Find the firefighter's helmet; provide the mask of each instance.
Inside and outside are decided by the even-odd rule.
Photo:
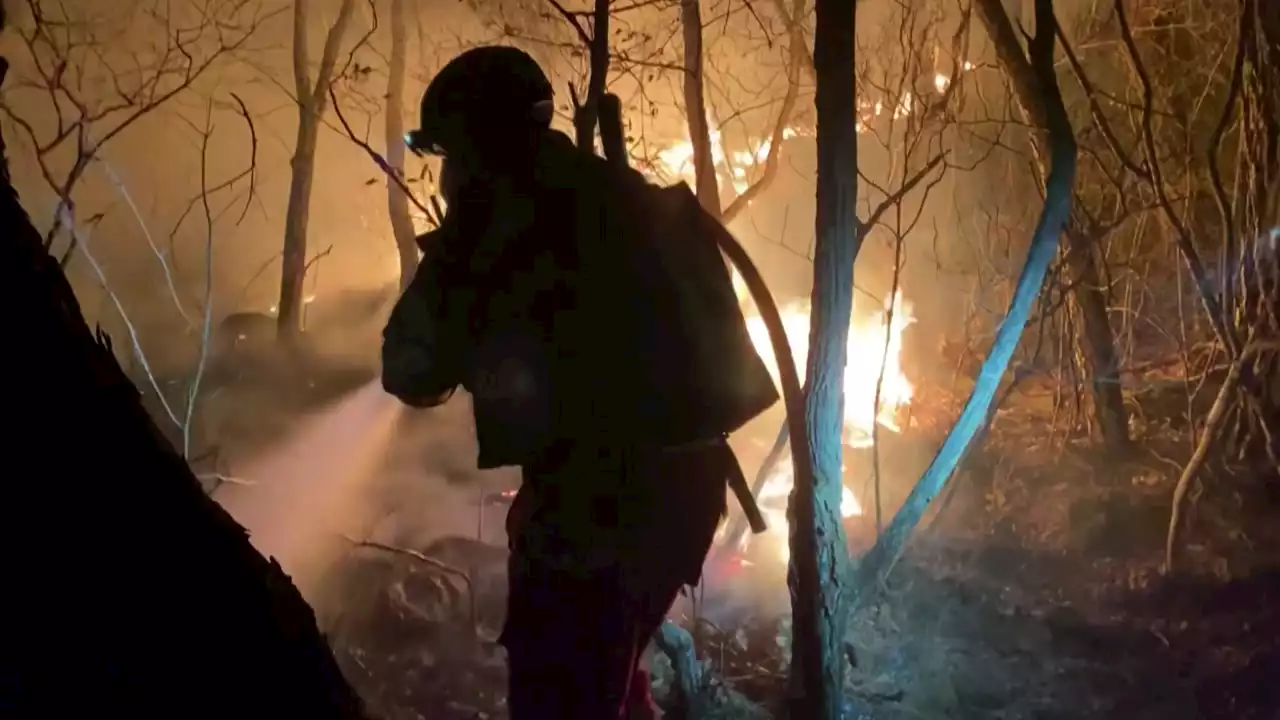
[[[420,154],[446,155],[477,143],[504,137],[523,128],[547,128],[553,113],[553,89],[546,75],[536,61],[524,51],[509,46],[483,46],[466,51],[447,63],[429,84],[421,99],[419,128],[407,134],[406,141],[410,148]]]

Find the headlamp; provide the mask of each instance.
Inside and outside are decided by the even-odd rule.
[[[418,129],[407,132],[404,136],[404,140],[406,147],[418,157],[422,157],[426,155],[431,155],[443,157],[445,154],[443,148],[436,143],[430,140],[425,131]]]

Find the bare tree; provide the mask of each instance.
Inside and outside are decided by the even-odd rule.
[[[594,0],[591,12],[571,11],[556,0],[546,0],[555,12],[568,24],[587,51],[588,61],[587,85],[585,95],[581,95],[572,83],[569,88],[573,110],[575,141],[578,147],[594,151],[596,134],[600,117],[600,105],[606,90],[610,65],[610,43],[609,38],[610,16],[610,0]],[[583,22],[585,16],[589,17],[589,25]]]
[[[79,228],[68,206],[62,205],[60,221],[76,239],[79,250],[91,267],[102,289],[108,296],[128,333],[133,357],[142,369],[146,383],[167,419],[179,434],[179,448],[184,458],[191,458],[198,419],[197,410],[213,348],[213,280],[215,224],[223,208],[214,209],[215,196],[230,195],[232,204],[242,204],[237,192],[243,184],[248,188],[242,205],[245,212],[254,199],[257,154],[256,135],[251,117],[242,101],[235,97],[234,107],[247,125],[250,151],[247,168],[220,182],[211,182],[208,173],[209,147],[215,131],[213,116],[216,104],[208,101],[201,123],[197,124],[184,117],[179,117],[199,138],[200,153],[199,164],[200,171],[199,192],[188,204],[173,231],[177,232],[194,207],[198,207],[203,237],[203,276],[199,304],[198,326],[188,329],[195,330],[197,341],[194,367],[190,378],[182,389],[181,403],[172,401],[151,367],[139,331],[102,265],[95,256],[91,239],[93,227]],[[107,162],[99,158],[118,191],[123,196],[166,277],[170,298],[180,314],[191,322],[172,276],[165,254],[160,251],[128,188]]]
[[[857,192],[856,88],[854,68],[856,4],[854,0],[815,0],[816,20],[814,50],[817,75],[816,97],[818,154],[816,236],[810,339],[807,366],[806,420],[811,454],[812,477],[802,477],[798,471],[789,504],[791,558],[788,578],[793,616],[792,690],[796,717],[833,720],[843,717],[844,649],[846,618],[843,595],[848,553],[840,511],[842,488],[843,379],[853,295],[853,267],[860,245],[856,212]]]
[[[412,219],[409,210],[409,199],[403,185],[405,177],[405,155],[403,114],[406,67],[406,40],[405,25],[408,20],[404,0],[390,0],[390,39],[385,116],[386,163],[392,174],[402,182],[396,182],[390,177],[387,182],[389,216],[400,261],[400,286],[402,290],[406,288],[416,272],[419,256]]]
[[[717,219],[721,217],[720,193],[712,150],[703,82],[704,77],[703,34],[700,0],[680,0],[680,14],[684,48],[683,92],[686,118],[692,147],[695,172],[695,192],[702,206]]]
[[[723,209],[722,220],[729,223],[749,206],[751,202],[769,187],[777,176],[780,165],[780,154],[790,126],[795,117],[800,94],[800,72],[803,67],[812,67],[803,22],[808,5],[806,0],[793,0],[789,12],[781,2],[777,5],[786,25],[787,34],[786,86],[778,106],[776,118],[767,137],[768,148],[759,174],[751,178],[749,184]]]
[[[6,327],[28,351],[15,354],[12,369],[31,389],[10,399],[9,408],[23,418],[11,436],[12,458],[37,464],[60,482],[37,483],[12,500],[12,511],[31,517],[56,506],[65,522],[64,538],[77,547],[90,547],[113,562],[69,574],[62,563],[38,550],[19,554],[12,576],[46,591],[12,598],[11,610],[44,633],[16,632],[7,640],[4,676],[22,680],[5,686],[2,703],[18,714],[104,712],[136,717],[156,713],[159,696],[198,699],[202,713],[227,717],[263,712],[348,720],[366,717],[361,701],[345,680],[316,624],[314,613],[277,564],[253,549],[243,528],[200,489],[188,466],[161,434],[111,352],[109,339],[89,330],[70,285],[20,204],[4,158],[4,137],[0,133],[0,269]],[[98,651],[84,653],[73,669],[38,659],[48,643],[89,645]],[[158,542],[184,559],[157,573],[154,556],[138,549]],[[87,582],[96,587],[95,602],[101,613],[83,614],[74,589]],[[237,682],[210,694],[207,679],[236,666]],[[75,451],[45,452],[50,437],[76,437]],[[65,693],[67,679],[93,693]],[[0,56],[0,84],[9,66]],[[103,477],[129,478],[125,483],[102,482]]]
[[[1077,185],[1076,211],[1067,232],[1084,227],[1098,250],[1112,254],[1119,242],[1112,236],[1104,247],[1098,241],[1132,219],[1131,256],[1143,251],[1142,271],[1121,268],[1129,285],[1142,284],[1141,293],[1156,299],[1177,295],[1176,317],[1161,328],[1160,308],[1143,312],[1142,323],[1158,327],[1183,367],[1187,414],[1192,429],[1199,425],[1200,438],[1174,488],[1165,553],[1167,567],[1173,564],[1183,507],[1193,482],[1211,454],[1210,444],[1223,435],[1237,451],[1236,462],[1249,463],[1255,476],[1280,467],[1276,398],[1264,378],[1274,376],[1279,358],[1273,347],[1280,304],[1270,230],[1276,226],[1274,198],[1280,169],[1276,138],[1280,112],[1274,101],[1279,85],[1269,57],[1275,57],[1280,31],[1272,5],[1251,0],[1194,11],[1174,4],[1158,3],[1136,8],[1118,0],[1083,21],[1073,44],[1060,27],[1059,42],[1081,98],[1082,182]],[[1181,286],[1184,276],[1202,311],[1187,321],[1182,313],[1181,297],[1145,277],[1154,267]],[[1017,46],[1011,24],[994,5],[984,20],[993,33],[1007,37],[997,47]],[[1192,377],[1192,367],[1200,364],[1219,395],[1210,406],[1197,400],[1201,379]],[[1205,63],[1202,48],[1219,47],[1220,63]],[[1136,31],[1129,13],[1142,14],[1143,31]],[[1023,80],[1008,72],[1021,102]],[[1212,100],[1222,99],[1220,112],[1205,112]],[[1114,269],[1104,262],[1099,269],[1108,276]],[[1006,71],[1015,64],[1002,58]],[[1125,305],[1127,315],[1139,312]]]
[[[1102,274],[1099,270],[1097,241],[1106,233],[1084,213],[1075,212],[1067,229],[1068,250],[1065,257],[1073,275],[1073,298],[1080,315],[1078,340],[1090,377],[1095,417],[1104,440],[1109,447],[1118,451],[1129,445],[1128,414],[1121,390],[1119,367]],[[975,0],[975,9],[993,44],[1001,67],[1009,79],[1018,106],[1031,127],[1043,130],[1049,121],[1044,96],[1012,22],[1001,3],[988,0]],[[1043,180],[1048,175],[1047,156],[1050,152],[1032,138],[1033,151]]]
[[[126,328],[132,357],[143,373],[137,381],[159,406],[163,425],[177,433],[184,458],[192,451],[198,401],[209,351],[212,298],[213,224],[219,212],[210,206],[216,195],[236,194],[247,184],[246,208],[252,199],[256,149],[255,133],[246,108],[238,97],[230,107],[248,123],[250,155],[247,169],[222,182],[209,183],[206,168],[215,102],[207,102],[204,122],[198,125],[178,116],[200,139],[200,189],[179,217],[179,227],[198,206],[204,219],[204,274],[195,312],[190,311],[176,280],[170,251],[161,247],[123,178],[108,157],[106,145],[140,120],[187,90],[217,61],[244,46],[266,16],[249,3],[207,3],[191,7],[196,16],[172,15],[144,2],[130,6],[130,19],[139,14],[165,31],[162,43],[134,54],[127,31],[112,37],[109,27],[121,19],[115,15],[69,14],[64,5],[28,0],[30,27],[18,30],[34,73],[16,83],[18,93],[4,93],[0,108],[32,145],[41,177],[58,198],[51,229],[44,239],[48,249],[62,229],[70,239],[60,258],[64,267],[79,250]],[[196,340],[196,367],[192,377],[181,386],[182,400],[168,397],[172,390],[153,371],[138,328],[93,250],[91,239],[102,216],[76,218],[74,191],[94,167],[100,169],[128,207],[163,274],[168,297]],[[55,132],[49,139],[35,129],[48,125],[31,119],[49,113],[56,117]],[[38,88],[40,96],[26,94]],[[45,99],[47,108],[34,103]],[[75,150],[68,161],[66,151]]]
[[[1051,0],[1036,0],[1035,34],[1029,42],[1025,57],[1035,74],[1038,89],[1046,112],[1043,144],[1049,151],[1050,170],[1045,186],[1045,202],[1007,313],[1001,322],[988,355],[984,361],[975,386],[959,418],[929,466],[883,534],[854,570],[852,585],[854,596],[846,609],[853,612],[873,598],[929,505],[938,496],[964,455],[969,444],[983,426],[1002,379],[1023,332],[1058,247],[1058,240],[1071,215],[1077,146],[1059,87],[1054,65],[1054,50],[1057,26]]]
[[[25,141],[32,147],[42,179],[58,198],[59,208],[44,241],[50,249],[68,217],[75,217],[74,191],[103,147],[142,119],[190,88],[221,60],[244,47],[266,19],[280,11],[264,11],[254,0],[207,0],[174,10],[166,3],[143,0],[118,4],[96,4],[73,13],[62,3],[45,0],[24,0],[23,7],[30,16],[10,23],[27,54],[22,65],[31,69],[27,75],[15,73],[0,99],[0,113],[22,132]],[[64,267],[73,257],[77,242],[72,234],[59,259]],[[65,167],[58,161],[70,152],[72,159]]]
[[[280,295],[278,306],[278,333],[285,342],[295,339],[301,330],[301,315],[307,254],[307,233],[315,165],[315,156],[321,123],[327,104],[340,48],[355,8],[355,0],[342,0],[336,20],[327,30],[319,65],[313,78],[309,50],[310,0],[296,0],[293,4],[293,52],[294,96],[298,106],[299,118],[294,151],[291,161],[292,174],[286,216]]]
[[[876,141],[893,160],[884,178],[858,171],[866,190],[866,209],[854,232],[859,246],[875,228],[883,228],[896,239],[898,260],[892,272],[898,276],[903,237],[918,225],[931,191],[942,179],[949,166],[946,152],[940,148],[953,119],[954,109],[962,95],[964,63],[958,57],[950,71],[951,81],[932,97],[917,97],[907,88],[923,78],[923,49],[934,28],[918,28],[912,4],[904,4],[896,17],[898,34],[888,33],[885,42],[899,45],[887,55],[902,55],[902,65],[873,72],[864,65],[857,74],[859,115],[857,126],[867,142]],[[805,17],[804,0],[793,0],[791,13],[784,18],[788,31],[787,85],[763,162],[763,170],[724,211],[726,222],[744,209],[748,202],[766,189],[779,166],[778,150],[790,128],[786,120],[796,114],[800,70],[811,65],[802,23],[791,19]],[[785,459],[788,439],[785,423],[756,473],[751,491],[758,495],[776,474],[778,464]],[[744,516],[732,514],[721,543],[726,548],[738,548],[747,528]],[[966,35],[967,21],[958,30],[952,44],[959,44]],[[893,331],[892,307],[886,320],[886,334]],[[931,87],[937,82],[932,65],[926,78]],[[872,414],[880,417],[878,392]],[[874,483],[879,490],[878,471]],[[877,438],[873,429],[873,449]]]

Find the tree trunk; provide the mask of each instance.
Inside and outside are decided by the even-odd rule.
[[[1024,331],[1050,265],[1059,248],[1059,238],[1071,215],[1077,147],[1056,79],[1054,67],[1055,22],[1051,0],[1036,0],[1036,32],[1022,61],[1031,67],[1045,108],[1046,129],[1043,144],[1050,152],[1050,170],[1045,183],[1045,202],[1009,308],[996,333],[988,357],[983,361],[976,384],[961,414],[931,464],[870,552],[860,560],[853,582],[854,595],[848,609],[854,612],[876,593],[930,503],[938,496],[989,416],[997,390]],[[1000,0],[978,0],[979,9],[989,1],[999,5]]]
[[[387,164],[398,179],[404,180],[405,153],[403,112],[406,65],[405,9],[403,0],[390,0],[390,26],[391,42],[387,85],[385,135]],[[419,260],[419,252],[407,197],[401,185],[389,179],[387,183],[389,216],[400,261],[400,287],[402,291],[407,288],[416,271]]]
[[[1076,340],[1083,356],[1090,379],[1094,419],[1106,447],[1112,450],[1122,450],[1129,446],[1128,410],[1124,403],[1119,367],[1108,310],[1108,305],[1095,256],[1095,238],[1070,225],[1066,231],[1069,247],[1067,259],[1076,286],[1071,297],[1079,311],[1081,320]]]
[[[703,83],[704,60],[702,46],[702,24],[699,0],[681,0],[681,18],[684,46],[683,95],[691,144],[694,151],[695,191],[700,203],[713,217],[720,219],[722,214],[718,182],[711,144]]]
[[[609,36],[610,0],[595,0],[592,16],[592,34],[589,45],[589,73],[587,95],[583,102],[575,108],[574,120],[575,130],[575,142],[579,148],[593,152],[595,147],[595,136],[599,114],[599,106],[607,85],[607,77],[609,66]]]
[[[305,275],[310,205],[314,172],[314,160],[318,137],[318,118],[313,109],[299,105],[299,121],[291,164],[291,179],[286,214],[280,297],[278,304],[277,331],[282,339],[293,339],[301,330],[301,313]]]
[[[286,342],[295,339],[301,330],[301,318],[308,238],[307,234],[314,172],[314,165],[320,122],[327,105],[328,91],[336,62],[338,50],[355,8],[355,0],[343,0],[337,19],[326,35],[320,66],[312,85],[308,46],[309,0],[295,0],[293,23],[293,64],[295,93],[299,112],[299,122],[294,153],[291,162],[291,183],[286,215],[277,332]]]
[[[1072,297],[1080,312],[1081,320],[1077,342],[1084,356],[1090,376],[1094,416],[1104,441],[1110,449],[1121,450],[1129,445],[1128,411],[1124,403],[1113,333],[1108,313],[1108,305],[1095,255],[1095,237],[1072,218],[1066,230],[1068,249],[1066,260],[1076,286]],[[1041,85],[1023,49],[1016,30],[1000,0],[978,0],[975,9],[996,50],[998,62],[1010,81],[1016,101],[1032,126],[1042,132],[1047,128],[1048,117]],[[1036,144],[1036,154],[1042,175],[1047,178],[1049,170],[1045,160],[1050,151]]]
[[[817,0],[815,40],[817,139],[817,183],[816,238],[809,352],[807,362],[806,417],[814,472],[812,486],[796,481],[789,504],[791,560],[788,579],[793,609],[792,688],[796,705],[793,717],[836,720],[843,716],[844,638],[847,619],[844,609],[843,586],[848,558],[840,510],[842,491],[843,378],[847,360],[847,342],[853,302],[853,266],[861,244],[856,213],[857,159],[854,58],[855,36],[855,0]]]
[[[9,372],[30,390],[8,397],[7,410],[20,419],[7,434],[8,462],[38,471],[39,477],[12,486],[6,499],[5,546],[10,549],[0,704],[13,716],[226,717],[362,718],[361,703],[341,675],[312,612],[277,563],[261,556],[250,544],[246,532],[202,490],[183,458],[163,436],[143,407],[138,392],[117,364],[106,337],[89,331],[70,286],[21,207],[5,166],[0,173],[0,290],[6,330],[24,351],[11,354]]]

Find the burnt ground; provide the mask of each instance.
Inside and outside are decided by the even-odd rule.
[[[922,527],[876,602],[856,619],[852,632],[858,662],[849,680],[850,718],[981,718],[1030,719],[1113,718],[1273,720],[1280,718],[1280,571],[1274,501],[1239,490],[1258,483],[1216,474],[1195,504],[1182,571],[1173,579],[1159,573],[1174,464],[1154,456],[1122,461],[1088,458],[1068,448],[1045,464],[1013,437],[1024,456],[1014,458],[1004,443],[992,441],[985,458],[1001,453],[999,469],[979,458],[957,481],[957,490]],[[488,579],[478,583],[482,607],[472,610],[458,581],[443,581],[439,570],[412,556],[362,551],[349,560],[343,617],[335,625],[334,641],[354,682],[386,718],[502,718],[502,654],[492,644],[501,615],[501,553],[482,562],[455,548],[452,564],[488,564]],[[724,628],[699,623],[696,633],[704,657],[731,686],[778,716],[785,683],[786,622],[744,618]],[[655,665],[655,689],[659,698],[669,696],[670,669],[660,658]],[[727,709],[720,717],[745,717]]]
[[[1053,427],[1048,413],[1013,411],[1001,413],[981,452],[975,453],[920,527],[876,600],[852,623],[851,636],[857,662],[848,679],[849,718],[1047,720],[1085,718],[1280,720],[1280,483],[1275,478],[1210,466],[1193,490],[1179,573],[1173,579],[1160,574],[1172,487],[1191,446],[1184,432],[1154,425],[1139,428],[1138,452],[1110,459]],[[504,718],[505,662],[495,643],[505,600],[504,549],[460,537],[447,541],[395,549],[356,547],[333,574],[321,613],[345,671],[376,713],[387,720]],[[716,626],[682,617],[716,676],[777,718],[785,692],[786,619],[740,617]],[[670,700],[671,668],[660,656],[654,663],[656,696]],[[942,435],[955,408],[940,408],[938,424],[916,423],[920,436]],[[727,705],[716,718],[749,717]],[[881,452],[908,454],[889,445]]]

